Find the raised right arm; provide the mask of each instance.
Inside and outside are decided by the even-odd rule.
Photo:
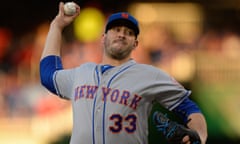
[[[43,86],[44,86],[50,91],[55,94],[57,94],[57,90],[55,89],[54,82],[54,75],[57,70],[59,70],[63,69],[62,63],[61,61],[60,54],[62,39],[62,32],[64,28],[68,25],[79,15],[80,11],[80,7],[76,4],[77,11],[73,16],[69,16],[64,14],[64,10],[63,9],[64,3],[60,1],[59,6],[59,10],[58,14],[51,23],[49,31],[47,36],[45,45],[44,49],[42,53],[40,64],[40,79]]]
[[[59,10],[58,14],[53,20],[50,25],[50,28],[47,36],[45,45],[44,49],[42,53],[41,59],[43,59],[43,58],[51,55],[60,56],[60,52],[62,40],[62,32],[64,28],[68,25],[79,15],[80,11],[80,7],[76,4],[76,6],[77,10],[75,14],[71,16],[67,15],[64,14],[64,9],[63,11],[64,4],[65,3],[61,2],[59,4]]]

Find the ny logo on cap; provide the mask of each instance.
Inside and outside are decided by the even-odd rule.
[[[123,13],[122,12],[121,17],[128,19],[129,15],[127,13]]]

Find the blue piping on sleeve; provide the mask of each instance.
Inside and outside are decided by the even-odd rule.
[[[188,98],[185,98],[182,103],[180,103],[177,107],[173,109],[173,112],[181,118],[185,124],[188,122],[188,116],[193,113],[201,113],[201,111],[198,106],[198,105]]]
[[[50,91],[55,94],[57,94],[57,92],[54,85],[54,79],[53,81],[54,73],[58,70],[62,70],[63,68],[62,64],[61,59],[59,56],[51,55],[49,56],[48,56],[44,58],[40,61],[40,76],[41,84],[44,86]]]

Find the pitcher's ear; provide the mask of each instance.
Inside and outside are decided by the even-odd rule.
[[[106,34],[104,33],[103,32],[101,39],[101,43],[104,43]]]
[[[139,42],[136,38],[134,45],[134,49],[135,48],[138,46]]]

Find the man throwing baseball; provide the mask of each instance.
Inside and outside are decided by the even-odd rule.
[[[150,65],[140,64],[136,62],[130,57],[131,53],[138,45],[139,26],[137,20],[128,13],[124,12],[115,13],[108,18],[104,33],[102,36],[102,45],[104,53],[100,64],[92,63],[85,63],[78,67],[71,69],[63,69],[60,53],[62,34],[63,29],[73,21],[80,14],[80,7],[76,5],[77,9],[75,15],[68,15],[64,14],[64,4],[60,1],[58,14],[51,23],[50,28],[42,55],[40,65],[40,75],[42,84],[50,91],[62,98],[68,99],[72,102],[73,116],[73,128],[70,143],[73,144],[148,144],[148,119],[154,102],[158,102],[165,108],[178,114],[186,124],[189,130],[195,130],[199,136],[201,144],[205,144],[207,137],[207,128],[205,119],[197,105],[189,99],[190,91],[187,90],[166,73]],[[165,135],[169,138],[177,128],[163,118],[163,122],[160,113],[156,113],[154,117],[156,124]],[[177,143],[191,144],[196,142],[191,141],[191,135],[186,132]]]

